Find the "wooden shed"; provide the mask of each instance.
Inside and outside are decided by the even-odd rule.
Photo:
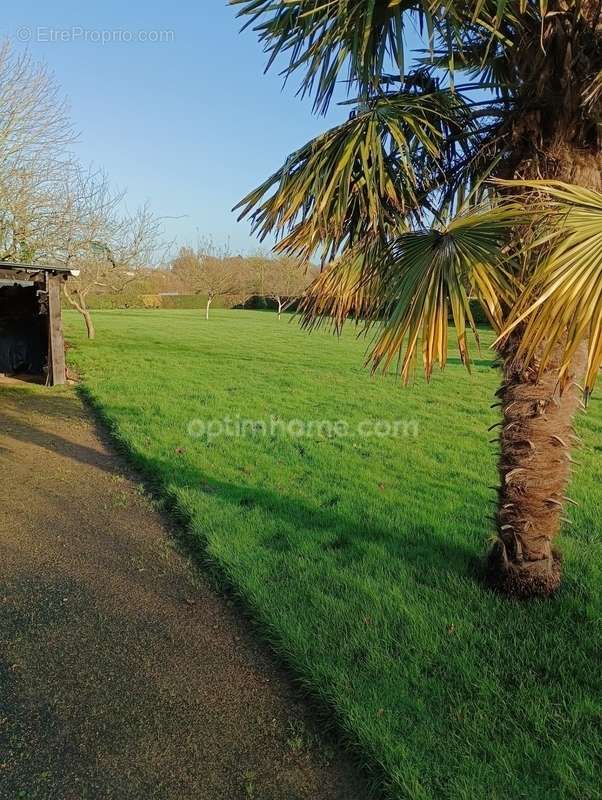
[[[78,272],[63,267],[22,264],[0,261],[0,374],[36,376],[39,380],[49,386],[64,384],[66,380],[65,353],[61,311],[61,300],[62,284],[72,276],[77,276]]]

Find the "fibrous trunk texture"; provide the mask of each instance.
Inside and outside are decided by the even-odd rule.
[[[517,363],[515,357],[516,338],[504,347],[504,382],[499,392],[503,416],[501,436],[499,507],[497,516],[498,538],[490,556],[489,577],[494,586],[505,593],[520,597],[549,595],[558,588],[560,581],[560,559],[552,544],[560,530],[571,466],[571,448],[575,445],[574,417],[581,403],[582,392],[576,382],[582,377],[586,356],[585,344],[581,349],[572,365],[571,380],[562,393],[559,388],[558,369],[562,350],[559,346],[547,370],[540,376],[536,362],[527,368]]]
[[[503,593],[520,597],[551,595],[559,586],[561,574],[560,556],[552,546],[561,526],[568,500],[566,494],[571,464],[571,448],[575,446],[574,417],[581,402],[582,390],[577,384],[585,374],[587,343],[583,343],[573,362],[568,382],[561,394],[558,371],[564,344],[559,342],[545,372],[541,375],[536,358],[527,368],[516,357],[524,330],[519,327],[513,331],[500,352],[504,368],[504,383],[499,393],[503,416],[501,438],[499,503],[497,517],[498,538],[490,554],[488,575],[491,583]],[[556,12],[565,11],[567,4],[558,3],[537,36],[534,30],[531,45],[516,48],[517,68],[525,84],[535,92],[537,102],[527,93],[521,113],[513,116],[508,144],[510,157],[501,164],[499,176],[509,178],[559,180],[598,190],[602,187],[602,158],[597,121],[581,111],[581,96],[599,67],[599,46],[593,33],[583,29],[584,20],[597,30],[600,4],[583,3],[583,19]],[[573,51],[573,40],[584,45]]]

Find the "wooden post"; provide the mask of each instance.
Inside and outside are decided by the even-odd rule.
[[[65,351],[61,312],[61,285],[62,277],[48,273],[46,277],[46,283],[48,302],[48,365],[49,371],[47,383],[51,386],[66,384]]]

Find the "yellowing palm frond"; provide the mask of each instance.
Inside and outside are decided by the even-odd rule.
[[[385,237],[393,225],[398,230],[403,217],[419,207],[417,165],[423,175],[443,174],[446,151],[443,144],[452,129],[466,136],[471,128],[471,116],[460,95],[449,90],[421,94],[416,92],[383,96],[365,106],[356,116],[311,141],[290,156],[284,166],[238,204],[241,218],[249,215],[261,239],[273,232],[280,240],[277,249],[287,254],[308,258],[319,248],[330,257],[334,257],[341,247],[352,246],[367,237]]]
[[[584,90],[582,95],[583,103],[586,109],[590,110],[595,108],[599,104],[602,97],[602,69],[594,75],[588,85]]]
[[[320,273],[307,289],[299,305],[303,327],[314,328],[324,323],[331,323],[337,332],[341,330],[346,320],[352,315],[356,320],[365,322],[378,318],[381,312],[384,300],[380,276],[375,266],[379,261],[379,251],[382,244],[377,240],[371,242],[365,242],[348,251]]]
[[[561,379],[566,378],[577,349],[587,340],[589,344],[585,392],[587,398],[592,391],[602,364],[602,193],[560,182],[532,181],[517,181],[510,184],[538,193],[536,198],[530,197],[531,208],[535,208],[541,219],[541,232],[527,248],[534,259],[534,268],[521,301],[516,306],[503,332],[504,337],[519,325],[524,326],[517,358],[529,363],[537,361],[542,371],[547,367],[554,350],[564,343],[564,354],[560,372]]]

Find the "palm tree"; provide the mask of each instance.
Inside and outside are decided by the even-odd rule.
[[[469,298],[478,298],[493,327],[504,380],[498,393],[501,413],[497,539],[488,559],[490,581],[500,590],[516,596],[549,595],[560,585],[560,565],[552,543],[561,525],[574,441],[573,418],[583,397],[586,403],[602,363],[602,215],[600,129],[602,118],[602,2],[556,0],[230,0],[258,34],[271,63],[284,63],[284,76],[300,75],[300,93],[312,96],[316,113],[325,113],[341,85],[347,88],[348,119],[291,154],[283,166],[240,203],[241,217],[249,216],[259,237],[276,234],[279,252],[304,259],[320,253],[324,269],[303,300],[303,320],[310,328],[328,318],[337,330],[350,315],[376,331],[370,358],[375,369],[396,363],[405,382],[414,375],[419,347],[427,379],[436,364],[444,368],[448,349],[448,320],[453,320],[462,361],[470,369],[468,332],[478,336]],[[408,53],[408,40],[419,41]]]

